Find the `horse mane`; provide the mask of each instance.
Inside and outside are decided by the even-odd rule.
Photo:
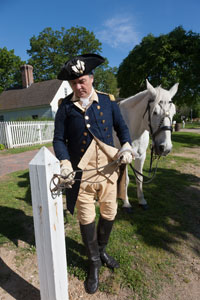
[[[140,92],[134,95],[120,101],[118,105],[126,107],[130,102],[133,106],[137,104],[145,98],[146,100],[147,101],[151,99],[151,95],[147,88],[146,90]],[[162,92],[164,93],[167,91],[160,86],[162,85],[160,85],[155,88],[156,92],[156,96],[153,102],[152,103],[153,108],[152,106],[153,111],[158,103],[162,100],[161,98]]]
[[[128,103],[129,101],[134,102],[135,102],[136,105],[142,98],[143,99],[146,95],[147,97],[148,91],[149,90],[145,90],[143,91],[142,91],[138,93],[135,95],[129,97],[120,101],[119,104],[120,106]]]

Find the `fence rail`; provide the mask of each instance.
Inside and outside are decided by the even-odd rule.
[[[44,143],[51,142],[53,138],[54,126],[54,121],[27,121],[19,122],[15,121],[17,122],[0,122],[0,144],[2,144],[7,148],[12,148],[31,145]]]

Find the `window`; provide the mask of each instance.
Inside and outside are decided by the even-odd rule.
[[[38,119],[38,115],[32,115],[32,118],[35,119],[33,120]]]
[[[2,115],[0,115],[0,121],[4,121],[4,116]]]
[[[67,88],[64,88],[64,90],[65,98],[68,94],[68,92]]]

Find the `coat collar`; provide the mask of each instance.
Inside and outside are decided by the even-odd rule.
[[[99,103],[98,96],[95,90],[93,90],[93,92],[90,98],[90,102],[89,106],[88,106],[85,108],[82,107],[81,103],[80,98],[76,97],[74,93],[71,99],[72,102],[74,102],[74,106],[75,105],[80,109],[83,111],[85,111],[95,100],[98,104],[98,101]]]

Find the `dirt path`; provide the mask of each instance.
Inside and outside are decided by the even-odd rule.
[[[29,164],[30,162],[37,153],[39,151],[38,149],[36,150],[28,151],[16,154],[6,155],[0,155],[0,177],[5,175],[16,171],[28,169],[29,168]],[[52,146],[51,148],[50,146],[49,150],[54,154]]]

